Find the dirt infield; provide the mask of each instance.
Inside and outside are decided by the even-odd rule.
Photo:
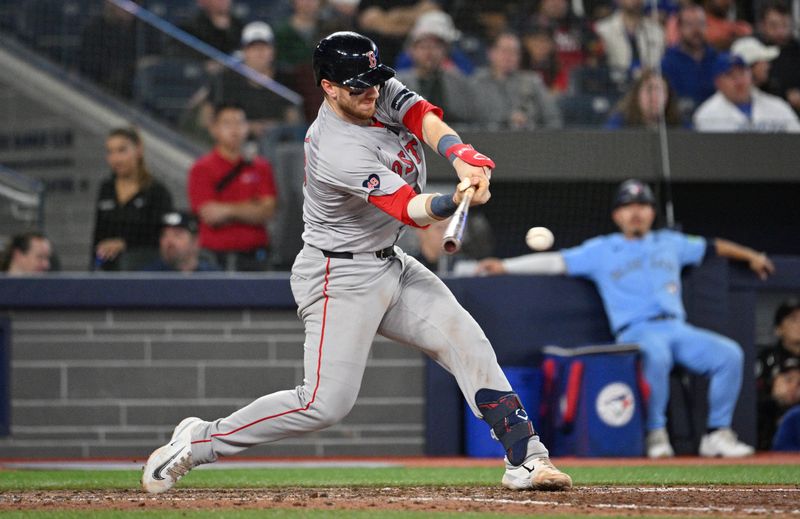
[[[797,517],[800,512],[800,488],[754,487],[726,487],[580,487],[568,492],[513,492],[498,488],[475,487],[333,488],[300,488],[219,490],[179,489],[167,494],[152,496],[135,490],[115,491],[55,491],[9,492],[0,494],[0,513],[11,510],[100,510],[165,509],[198,510],[298,508],[310,510],[353,509],[375,511],[378,516],[381,510],[505,512],[516,514],[613,515],[652,515],[721,517],[788,516]]]

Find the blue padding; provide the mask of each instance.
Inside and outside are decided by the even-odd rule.
[[[296,308],[289,284],[289,274],[227,274],[223,273],[209,274],[194,273],[190,276],[170,274],[162,275],[158,274],[114,275],[92,274],[0,279],[0,308],[235,308],[254,307],[279,309]]]

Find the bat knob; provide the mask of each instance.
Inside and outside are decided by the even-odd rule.
[[[452,238],[446,238],[443,242],[442,246],[445,253],[452,255],[460,250],[461,244],[460,240],[450,237]]]

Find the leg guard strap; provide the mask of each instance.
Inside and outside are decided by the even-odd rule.
[[[476,405],[483,416],[483,420],[489,424],[496,439],[500,441],[506,451],[509,461],[514,465],[518,465],[523,462],[527,453],[527,440],[536,433],[520,400],[515,392],[505,392],[487,389],[481,389],[476,394]]]

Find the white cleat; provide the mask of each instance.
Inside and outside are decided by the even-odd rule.
[[[654,459],[663,458],[670,458],[676,456],[670,443],[666,428],[659,428],[651,431],[647,434],[646,443],[647,456]]]
[[[530,457],[518,466],[511,465],[506,457],[506,470],[502,480],[502,486],[512,490],[537,490],[560,491],[572,488],[572,480],[570,476],[562,472],[553,465],[548,457]]]
[[[706,457],[717,457],[734,458],[750,456],[754,454],[754,448],[738,440],[736,433],[731,428],[721,428],[702,437],[699,449],[699,455]]]
[[[190,470],[194,467],[191,450],[191,431],[193,426],[202,422],[201,418],[191,417],[183,420],[176,426],[169,443],[157,449],[151,454],[143,468],[142,487],[147,493],[163,493],[170,489]]]

